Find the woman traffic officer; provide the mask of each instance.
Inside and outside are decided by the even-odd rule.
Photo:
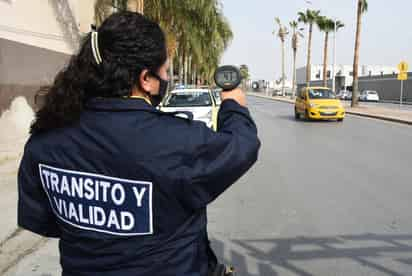
[[[98,30],[90,33],[83,43],[78,54],[72,57],[67,67],[58,74],[31,128],[31,136],[26,144],[18,175],[19,200],[18,205],[18,223],[21,227],[46,237],[58,238],[63,276],[155,276],[205,276],[216,268],[216,259],[210,248],[207,233],[206,207],[246,172],[257,160],[260,145],[255,124],[246,106],[245,94],[238,89],[222,93],[222,102],[218,117],[218,132],[211,131],[205,124],[158,111],[156,107],[166,93],[168,64],[165,37],[160,27],[140,14],[129,12],[119,12],[106,19]]]

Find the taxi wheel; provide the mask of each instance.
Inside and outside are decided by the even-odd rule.
[[[306,121],[310,121],[309,111],[307,110],[305,110],[305,119]]]
[[[342,118],[337,119],[338,122],[343,122],[344,119]]]
[[[296,120],[300,119],[300,115],[297,111],[295,107],[295,118]]]

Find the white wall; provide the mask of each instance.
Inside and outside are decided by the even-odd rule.
[[[79,1],[75,1],[78,3],[76,9],[75,7],[75,12],[79,21],[79,28],[81,32],[82,33],[86,33],[90,32],[90,25],[95,23],[94,22],[94,5],[96,1],[97,0],[77,0]]]
[[[391,74],[394,72],[397,72],[397,68],[392,66],[372,65],[363,65],[358,68],[359,76],[369,76],[369,72],[372,75]],[[341,76],[345,76],[346,86],[352,85],[353,79],[352,75],[353,75],[353,65],[336,65],[335,72],[336,76],[341,71]],[[318,81],[323,79],[323,65],[312,65],[311,70],[311,81]],[[297,70],[297,83],[300,84],[305,83],[306,79],[306,67],[302,67]],[[331,76],[333,71],[333,65],[328,65],[327,68],[328,71],[331,71]]]
[[[68,61],[70,56],[65,54],[60,53],[3,39],[0,39],[0,85],[39,85],[50,84],[53,80],[58,71],[60,71]]]
[[[72,28],[70,24],[74,25],[73,27],[79,29],[84,32],[88,32],[93,21],[94,5],[95,0],[67,0],[74,20],[72,22],[70,17],[63,16],[62,10],[57,4],[65,2],[62,0],[20,0],[10,1],[0,0],[0,38],[14,41],[67,54],[73,54],[77,49],[77,45],[69,34]]]

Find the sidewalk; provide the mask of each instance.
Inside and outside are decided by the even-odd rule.
[[[33,112],[25,99],[21,97],[17,97],[12,103],[9,109],[4,111],[0,117],[0,127],[1,131],[0,140],[0,217],[1,222],[0,235],[0,275],[2,275],[21,259],[32,252],[38,246],[44,242],[44,238],[22,230],[17,227],[17,174],[18,168],[23,151],[25,143],[28,137],[28,130],[31,122],[34,116]],[[29,273],[20,275],[33,275]]]
[[[412,111],[404,110],[399,110],[381,107],[372,107],[362,106],[362,102],[358,107],[354,108],[350,107],[349,104],[345,104],[346,112],[348,114],[359,116],[372,118],[389,121],[411,125],[412,125]],[[274,96],[267,96],[263,93],[247,92],[248,95],[256,96],[257,97],[269,99],[292,104],[296,102],[288,97]]]

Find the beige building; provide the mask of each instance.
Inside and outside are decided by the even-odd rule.
[[[50,84],[59,70],[66,64],[71,55],[77,51],[81,35],[90,31],[90,26],[94,21],[94,0],[0,0],[0,111],[9,105],[12,99],[20,94],[26,96],[29,102],[33,104],[33,95],[40,86]]]

